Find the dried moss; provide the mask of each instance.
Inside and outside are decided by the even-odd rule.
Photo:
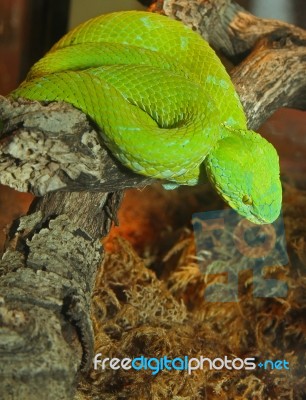
[[[131,240],[143,258],[138,256],[127,241],[113,234],[106,245],[108,252],[97,282],[93,300],[93,318],[96,335],[96,353],[101,352],[104,357],[161,357],[166,355],[170,358],[186,355],[197,357],[203,355],[207,357],[257,357],[261,359],[285,359],[289,361],[290,371],[284,370],[222,371],[198,370],[189,375],[184,371],[162,371],[153,377],[150,371],[92,370],[88,377],[83,377],[78,394],[78,399],[159,399],[187,400],[200,399],[302,399],[305,394],[306,306],[305,285],[306,243],[306,193],[285,184],[284,217],[290,262],[289,266],[272,268],[269,276],[287,281],[289,289],[287,298],[254,298],[252,292],[252,274],[248,271],[241,272],[238,302],[219,303],[204,301],[204,290],[215,277],[207,278],[198,267],[193,234],[188,220],[192,211],[199,210],[204,201],[206,209],[219,207],[214,194],[194,189],[192,193],[183,190],[179,193],[165,193],[155,188],[142,192],[144,203],[137,197],[144,208],[151,207],[151,213],[154,217],[155,240],[139,235]],[[138,223],[140,234],[145,211],[138,220],[133,220],[135,230]],[[127,201],[128,207],[133,206],[133,201]],[[124,225],[119,236],[124,236]],[[177,195],[184,199],[179,201]]]

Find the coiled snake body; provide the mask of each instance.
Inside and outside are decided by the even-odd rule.
[[[246,118],[238,96],[230,79],[221,62],[207,43],[196,33],[179,22],[160,15],[144,12],[131,11],[108,14],[91,19],[68,33],[39,61],[32,67],[25,82],[10,95],[15,98],[22,97],[33,100],[48,101],[64,101],[70,103],[84,112],[100,127],[103,140],[111,151],[122,163],[137,173],[158,178],[177,184],[195,185],[201,182],[204,168],[210,181],[225,201],[242,215],[256,223],[268,223],[274,221],[280,213],[281,197],[278,156],[273,146],[258,134],[247,129]]]

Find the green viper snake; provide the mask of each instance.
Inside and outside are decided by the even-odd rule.
[[[10,96],[15,99],[19,97],[47,102],[58,101],[68,102],[88,115],[98,126],[104,143],[121,163],[139,174],[162,179],[170,185],[195,185],[207,178],[226,202],[240,214],[255,223],[272,223],[280,213],[282,194],[279,173],[279,162],[277,152],[271,144],[257,133],[248,129],[245,115],[238,96],[228,74],[212,49],[199,35],[178,21],[154,13],[135,11],[109,13],[92,19],[72,30],[56,43],[50,51],[32,67],[26,79]]]

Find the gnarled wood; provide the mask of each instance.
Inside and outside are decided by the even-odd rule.
[[[0,143],[0,183],[12,187],[17,190],[31,192],[35,195],[42,196],[47,193],[59,190],[64,191],[77,191],[84,190],[91,191],[110,192],[129,187],[144,186],[154,180],[136,174],[124,167],[113,157],[100,140],[98,132],[83,113],[68,104],[62,103],[52,103],[48,105],[44,105],[37,102],[22,101],[14,102],[0,96],[0,118],[3,122],[2,139]]]

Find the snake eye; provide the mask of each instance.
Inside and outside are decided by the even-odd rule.
[[[242,202],[247,205],[252,205],[253,203],[252,198],[248,195],[244,195],[242,199]]]

